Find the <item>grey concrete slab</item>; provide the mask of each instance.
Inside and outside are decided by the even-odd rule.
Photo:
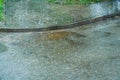
[[[95,23],[91,23],[91,24],[80,27],[63,30],[43,32],[16,33],[0,33],[0,80],[119,80],[120,78],[120,22],[120,18],[115,18],[117,19],[112,19]],[[119,0],[118,0],[111,2],[99,3],[90,5],[85,7],[76,5],[72,6],[65,6],[56,5],[52,6],[52,8],[61,12],[59,16],[57,18],[53,15],[56,15],[56,11],[51,14],[48,14],[49,11],[51,12],[51,10],[50,9],[47,13],[43,8],[43,14],[39,14],[38,10],[42,7],[38,7],[34,5],[33,6],[35,7],[30,8],[28,2],[32,4],[40,5],[34,0],[19,0],[19,1],[8,5],[7,10],[7,26],[6,24],[5,26],[3,22],[0,22],[0,27],[5,28],[5,27],[10,28],[30,28],[34,26],[35,27],[40,27],[44,25],[43,23],[45,23],[45,25],[56,24],[56,21],[60,24],[64,22],[68,23],[64,21],[69,18],[64,15],[64,17],[62,13],[68,13],[66,14],[72,17],[72,22],[77,20],[85,18],[94,17],[102,16],[111,13],[118,12],[119,10]],[[55,18],[49,22],[50,18],[48,17],[50,17]],[[49,9],[49,8],[50,7],[42,5],[47,9]],[[30,12],[28,12],[32,10],[34,11]],[[96,12],[98,14],[93,14]],[[11,2],[11,0],[7,1]],[[13,7],[8,7],[11,6]],[[101,10],[103,11],[98,11]],[[82,14],[82,18],[81,17]]]
[[[64,30],[50,32],[38,33],[40,32],[18,33],[0,33],[0,80],[119,80],[120,78],[120,25],[120,19],[118,18],[119,19],[114,19],[100,22],[83,26],[80,28],[76,28]]]

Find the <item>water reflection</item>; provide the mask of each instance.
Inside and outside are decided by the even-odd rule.
[[[95,16],[100,16],[109,14],[114,13],[120,11],[119,9],[120,7],[120,1],[117,0],[115,1],[103,2],[90,5],[91,15],[97,17]]]

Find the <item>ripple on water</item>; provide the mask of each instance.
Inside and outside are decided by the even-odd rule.
[[[0,53],[3,52],[7,51],[7,47],[4,45],[0,43]]]

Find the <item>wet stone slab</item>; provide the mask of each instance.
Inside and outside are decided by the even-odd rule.
[[[0,27],[13,28],[34,28],[47,27],[53,25],[60,25],[69,24],[75,22],[79,20],[84,20],[88,19],[102,16],[114,13],[120,12],[119,5],[120,7],[120,1],[118,0],[114,0],[108,1],[97,3],[85,5],[73,4],[75,5],[59,4],[50,4],[44,0],[6,0],[6,4],[5,8],[6,10],[5,15],[6,21],[5,25],[4,23],[0,23]]]
[[[120,32],[120,19],[114,19],[112,20],[102,21],[95,24],[86,25],[81,27],[63,30],[47,32],[40,32],[34,33],[36,32],[24,33],[0,33],[0,79],[3,80],[119,80],[120,78]]]

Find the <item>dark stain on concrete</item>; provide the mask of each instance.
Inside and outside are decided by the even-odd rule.
[[[108,37],[113,33],[109,32],[104,32],[104,36],[106,37]]]
[[[102,36],[103,38],[111,36],[113,33],[110,32],[98,31],[93,32],[96,34],[94,35],[98,35],[96,36],[101,38]]]
[[[113,41],[108,45],[112,46],[116,46],[120,47],[120,40],[116,40],[114,41]]]
[[[1,76],[0,79],[1,80],[3,80]]]
[[[109,57],[109,59],[115,60],[116,59],[120,59],[120,56],[111,56],[113,57]]]
[[[85,45],[85,42],[81,41],[81,42],[69,39],[66,39],[71,46],[80,46],[81,44],[81,46]]]
[[[7,47],[4,45],[0,43],[0,52],[4,52],[7,51]]]

